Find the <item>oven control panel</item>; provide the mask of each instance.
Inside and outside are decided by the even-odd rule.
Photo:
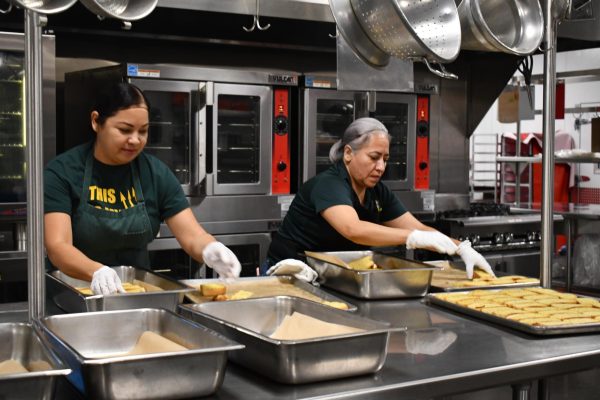
[[[430,174],[429,151],[429,96],[418,96],[417,99],[416,152],[415,159],[415,189],[429,189],[429,178]]]
[[[290,137],[289,130],[290,126],[289,121],[289,99],[290,93],[288,88],[274,88],[273,133],[272,182],[271,186],[273,194],[290,194]]]

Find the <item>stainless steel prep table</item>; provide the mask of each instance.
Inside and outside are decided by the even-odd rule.
[[[373,375],[367,375],[312,384],[294,385],[279,384],[233,363],[228,364],[223,386],[211,399],[309,399],[367,398],[372,399],[425,398],[479,390],[484,388],[536,380],[543,377],[588,369],[600,365],[600,334],[576,335],[542,339],[476,320],[438,308],[425,305],[418,300],[382,301],[361,301],[351,299],[357,305],[359,314],[376,319],[384,319],[396,326],[407,326],[411,329],[438,330],[454,332],[458,337],[446,350],[436,355],[413,354],[406,352],[405,333],[394,333],[391,337],[387,360],[381,371]]]

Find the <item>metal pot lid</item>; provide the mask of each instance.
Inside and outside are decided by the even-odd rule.
[[[390,62],[390,56],[378,48],[369,38],[357,20],[349,0],[329,0],[330,7],[337,26],[338,31],[359,58],[364,62],[373,67],[379,68],[384,67]]]
[[[19,7],[27,9],[43,14],[51,14],[58,13],[64,11],[73,5],[78,0],[9,0],[13,3]]]

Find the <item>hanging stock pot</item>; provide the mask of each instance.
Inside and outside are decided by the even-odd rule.
[[[539,46],[543,38],[544,30],[542,9],[538,0],[462,0],[458,6],[458,10],[462,29],[462,49],[493,51],[503,52],[518,55],[527,55],[533,53]]]
[[[446,78],[458,78],[446,71],[442,64],[453,61],[460,51],[461,33],[458,11],[454,0],[381,0],[377,1],[361,0],[330,0],[330,5],[340,32],[352,47],[360,47],[350,42],[358,36],[366,36],[367,41],[362,43],[371,53],[358,54],[363,60],[375,53],[373,47],[389,56],[424,62],[433,74]],[[439,63],[439,70],[432,68],[432,63]],[[347,18],[341,18],[342,13]]]
[[[73,5],[78,0],[10,0],[9,3],[13,4],[20,8],[27,9],[43,14],[53,14],[58,13],[64,11]]]

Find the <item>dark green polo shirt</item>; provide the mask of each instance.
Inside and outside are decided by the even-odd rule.
[[[365,195],[364,207],[360,202],[358,197],[352,188],[350,178],[343,162],[338,162],[325,171],[305,182],[296,195],[270,248],[268,256],[272,264],[286,258],[297,258],[296,253],[306,250],[315,251],[337,251],[360,250],[368,247],[354,243],[339,234],[319,213],[330,207],[338,205],[348,205],[354,208],[361,220],[380,224],[394,219],[404,214],[406,210],[389,188],[379,181],[374,188],[367,188]]]
[[[146,207],[154,236],[158,233],[161,222],[187,208],[189,204],[182,190],[181,185],[168,166],[154,156],[142,152],[134,162],[138,163],[140,174],[140,181]],[[86,155],[92,150],[90,142],[76,147],[58,156],[48,164],[44,171],[44,213],[62,212],[70,215],[74,214],[81,200],[82,186],[85,167]],[[92,178],[90,186],[88,203],[93,206],[117,213],[136,204],[137,198],[133,184],[133,180],[130,164],[114,166],[104,164],[94,159]]]

